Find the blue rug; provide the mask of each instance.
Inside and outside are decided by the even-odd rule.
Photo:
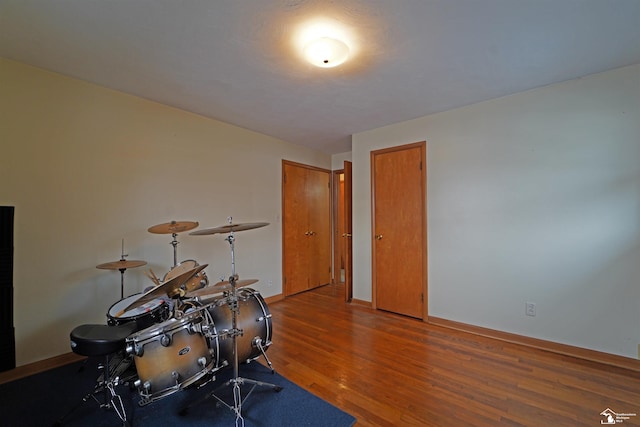
[[[8,427],[32,427],[52,426],[80,402],[87,393],[92,390],[98,375],[95,362],[89,360],[83,370],[81,361],[5,384],[0,385],[0,425]],[[354,417],[306,391],[260,364],[254,363],[240,365],[238,376],[281,386],[283,390],[276,392],[270,387],[257,386],[243,403],[241,414],[246,427],[272,426],[349,427],[356,423]],[[133,427],[158,426],[235,426],[237,420],[233,411],[213,398],[202,400],[218,389],[217,395],[233,407],[232,387],[222,387],[233,374],[231,367],[217,372],[215,380],[201,387],[189,387],[144,406],[139,406],[140,397],[138,392],[123,384],[115,388],[116,393],[121,396],[129,425]],[[64,419],[63,426],[102,427],[123,425],[114,410],[100,408],[96,400],[90,399]],[[246,382],[241,388],[243,398],[252,386]],[[185,407],[189,407],[185,414],[179,414]],[[97,397],[102,401],[103,395]]]

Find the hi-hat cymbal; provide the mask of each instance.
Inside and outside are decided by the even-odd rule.
[[[249,223],[229,224],[222,226],[214,228],[200,230],[189,233],[191,235],[200,235],[223,234],[229,233],[231,232],[248,230],[263,227],[270,224],[266,222],[257,222],[255,223]]]
[[[199,224],[198,222],[190,221],[170,221],[172,222],[155,225],[149,228],[148,231],[155,234],[171,234],[178,233],[190,230],[196,228]]]
[[[173,298],[178,295],[183,296],[185,291],[181,288],[189,279],[208,266],[208,264],[204,264],[187,271],[151,289],[123,310],[125,312],[135,308],[148,302],[163,296],[167,296]]]
[[[147,264],[147,261],[137,260],[120,260],[118,261],[111,262],[100,264],[95,267],[99,269],[118,270],[123,270],[123,269],[139,267]]]
[[[210,286],[186,293],[186,297],[209,297],[223,292],[232,289],[232,287],[229,281],[222,281],[224,282],[219,282],[212,286]],[[258,282],[258,280],[254,279],[247,279],[245,280],[239,280],[235,282],[235,287],[238,288],[245,287]]]

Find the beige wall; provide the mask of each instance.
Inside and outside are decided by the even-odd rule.
[[[68,352],[70,329],[82,323],[105,323],[107,310],[120,298],[120,272],[95,269],[95,265],[120,259],[123,237],[128,258],[146,260],[149,265],[125,272],[125,296],[137,293],[152,283],[143,274],[149,267],[160,277],[173,266],[172,236],[147,233],[148,227],[173,220],[200,221],[200,229],[224,225],[229,215],[236,222],[270,221],[270,226],[236,234],[236,269],[241,277],[261,280],[255,287],[266,297],[281,293],[281,159],[285,159],[330,169],[330,156],[240,128],[0,58],[0,204],[15,206],[14,313],[17,366]],[[179,234],[178,261],[189,259],[209,265],[205,271],[213,283],[231,274],[230,248],[223,235],[195,236]]]
[[[344,153],[340,153],[332,155],[332,170],[339,170],[344,169],[344,162],[347,161],[351,161],[352,157],[351,156],[352,152],[348,152]]]
[[[640,66],[620,69],[354,135],[352,152],[333,156],[333,163],[352,159],[354,176],[354,298],[371,299],[369,151],[426,139],[428,148],[429,311],[431,315],[635,358],[639,336],[640,166]],[[149,234],[147,227],[174,219],[199,221],[202,229],[222,225],[231,214],[236,222],[268,221],[270,226],[237,234],[236,261],[240,277],[261,279],[255,286],[265,297],[281,293],[281,159],[332,168],[330,156],[236,127],[0,58],[0,204],[16,206],[15,229],[14,304],[18,366],[69,351],[68,332],[79,323],[104,323],[106,311],[120,298],[120,273],[95,269],[98,264],[119,259],[122,239],[130,259],[145,259],[149,265],[125,272],[125,296],[142,291],[150,283],[143,271],[151,267],[158,276],[166,273],[173,263],[170,236]],[[192,259],[209,264],[206,271],[212,282],[230,274],[230,253],[223,236],[195,236],[180,235],[179,260]],[[524,316],[524,302],[536,301],[539,314],[534,318]]]
[[[354,297],[371,301],[371,246],[370,154],[371,150],[427,140],[427,191],[428,217],[429,311],[432,316],[635,358],[640,338],[640,154],[640,65],[627,67],[353,135]],[[537,303],[537,317],[525,317],[525,302]]]

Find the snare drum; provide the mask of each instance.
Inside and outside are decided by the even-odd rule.
[[[202,331],[201,324],[203,320],[203,313],[198,310],[178,319],[172,318],[161,324],[156,325],[131,335],[127,339],[127,352],[134,355],[135,364],[139,379],[135,383],[142,398],[140,405],[147,404],[171,394],[194,383],[208,373],[215,364]]]
[[[242,335],[236,337],[238,359],[238,363],[248,363],[257,358],[262,354],[260,346],[266,351],[271,344],[272,334],[272,326],[271,315],[264,300],[258,291],[248,288],[244,288],[237,291],[238,299],[238,312],[235,326],[243,331]],[[220,298],[217,302],[206,306],[213,323],[209,328],[214,333],[208,344],[217,356],[219,367],[233,364],[233,340],[229,332],[232,328],[232,312],[226,303],[226,298]]]
[[[112,326],[130,322],[136,322],[137,326],[137,330],[145,329],[157,323],[161,323],[170,317],[170,306],[162,299],[155,299],[145,303],[140,306],[122,313],[121,312],[127,307],[140,298],[143,294],[134,294],[117,302],[111,306],[107,314],[108,320],[108,324]]]
[[[162,281],[163,283],[199,266],[197,262],[193,260],[185,260],[174,267],[165,275]],[[205,287],[209,283],[205,272],[202,270],[189,279],[184,285],[185,291],[190,292]]]

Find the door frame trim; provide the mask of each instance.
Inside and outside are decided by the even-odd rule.
[[[340,244],[341,240],[337,240],[341,237],[338,232],[340,228],[340,225],[338,220],[339,216],[340,192],[340,187],[339,176],[344,173],[344,169],[332,170],[332,280],[334,284],[341,284],[339,271],[340,269],[338,265],[337,254],[337,248]]]
[[[414,143],[401,145],[370,151],[370,173],[371,225],[371,233],[370,237],[371,241],[372,291],[372,308],[378,310],[377,301],[376,252],[375,225],[376,227],[375,208],[375,157],[376,155],[416,148],[421,148],[421,161],[422,166],[421,170],[422,202],[422,252],[422,292],[423,296],[422,321],[427,323],[428,319],[428,263],[427,210],[427,161],[426,151],[427,145],[426,140]]]

